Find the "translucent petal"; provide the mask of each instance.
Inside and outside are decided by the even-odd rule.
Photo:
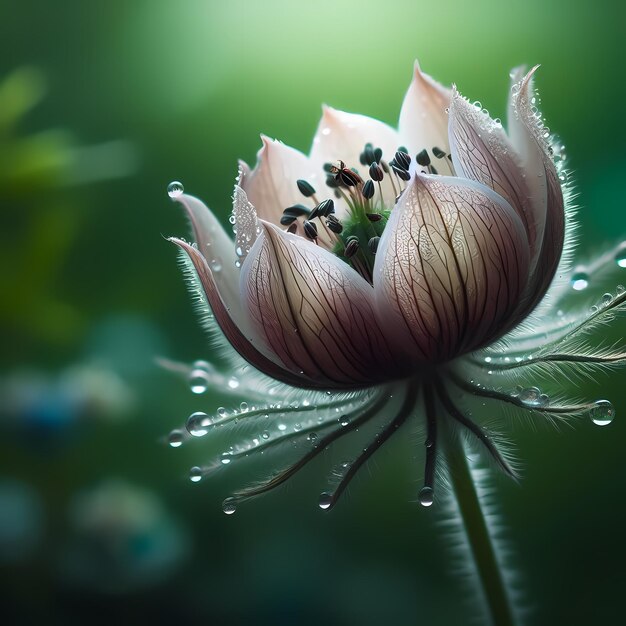
[[[531,273],[537,261],[541,246],[536,244],[537,225],[533,211],[533,199],[529,194],[526,174],[519,157],[511,145],[501,125],[492,119],[487,112],[472,104],[454,88],[449,111],[449,133],[451,153],[457,175],[465,177],[483,184],[491,188],[509,202],[524,224],[529,241],[531,264]],[[543,224],[539,228],[543,232]]]
[[[242,267],[241,282],[242,299],[249,312],[255,330],[265,341],[268,349],[278,356],[286,368],[332,388],[351,388],[373,384],[393,377],[398,368],[374,313],[372,287],[353,270],[336,256],[322,248],[263,222],[264,229]]]
[[[387,320],[386,327],[394,328],[414,350],[414,358],[418,361],[430,363],[447,360],[491,342],[501,336],[516,321],[511,318],[526,283],[529,259],[527,238],[521,221],[509,204],[489,188],[474,182],[451,177],[416,175],[394,209],[380,242],[374,269],[374,284],[380,315]]]
[[[536,96],[533,87],[533,76],[539,66],[535,66],[521,81],[512,87],[510,99],[509,133],[513,143],[521,157],[522,164],[527,174],[536,222],[544,227],[536,232],[541,242],[541,250],[532,286],[528,295],[531,308],[542,298],[555,274],[563,249],[565,226],[564,200],[557,170],[552,158],[549,130],[545,126],[536,105]]]
[[[422,72],[418,62],[416,60],[412,81],[404,98],[399,119],[399,134],[402,142],[408,148],[410,153],[414,155],[424,149],[429,151],[432,159],[432,148],[437,147],[449,154],[448,129],[448,116],[446,110],[450,104],[451,91],[437,82],[428,75]],[[446,158],[432,162],[441,174],[449,174],[450,170],[446,163]]]
[[[246,337],[242,328],[236,324],[221,297],[214,279],[214,275],[205,259],[196,248],[177,238],[168,239],[183,250],[189,257],[196,271],[214,315],[222,331],[234,349],[247,361],[266,375],[291,385],[307,387],[315,387],[316,385],[305,379],[296,372],[291,372],[273,362],[254,346],[254,342],[259,340],[249,330]]]
[[[238,290],[239,276],[239,269],[235,266],[236,256],[234,243],[213,213],[202,201],[190,195],[184,194],[175,199],[183,208],[191,224],[193,234],[198,250],[206,260],[213,273],[216,286],[225,304],[237,321],[241,322],[241,310]]]
[[[262,135],[263,145],[257,155],[257,165],[251,172],[242,170],[243,174],[240,185],[246,193],[248,200],[255,206],[258,218],[278,225],[284,209],[298,203],[314,208],[314,203],[312,199],[304,197],[299,191],[296,182],[299,178],[307,180],[315,187],[322,184],[321,170],[316,174],[307,157],[300,152],[278,141],[273,141]]]
[[[367,142],[376,147],[381,148],[383,152],[383,159],[388,161],[392,159],[397,149],[401,144],[397,131],[381,121],[363,115],[347,113],[324,105],[323,112],[311,149],[311,160],[317,170],[321,171],[325,163],[336,163],[341,160],[350,168],[355,168],[364,181],[368,179],[368,167],[361,164],[359,158]],[[384,199],[391,207],[395,194],[387,175],[382,182]],[[341,203],[337,208],[337,213],[340,217],[344,208]]]

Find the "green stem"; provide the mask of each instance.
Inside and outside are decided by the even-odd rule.
[[[468,463],[464,445],[460,437],[453,434],[448,423],[443,431],[452,488],[457,501],[464,528],[482,587],[492,622],[496,626],[514,626],[515,622],[503,576],[482,510]]]

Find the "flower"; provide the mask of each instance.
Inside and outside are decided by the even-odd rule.
[[[532,81],[537,70],[512,72],[507,131],[478,104],[432,80],[416,63],[413,79],[403,102],[397,131],[378,120],[325,107],[309,156],[265,137],[254,170],[241,163],[233,200],[234,243],[213,214],[199,200],[184,194],[181,183],[171,183],[168,194],[182,205],[191,222],[195,244],[171,238],[178,245],[205,322],[229,354],[226,374],[207,362],[175,367],[190,378],[193,391],[203,392],[210,384],[247,398],[237,410],[192,414],[184,430],[172,431],[169,442],[176,447],[190,436],[219,435],[216,426],[240,424],[228,448],[211,464],[191,469],[193,481],[255,451],[288,450],[293,459],[266,481],[240,491],[225,501],[224,511],[233,512],[238,502],[280,485],[324,449],[347,433],[365,428],[370,437],[355,456],[335,470],[333,487],[319,498],[321,508],[331,508],[359,468],[409,417],[425,422],[425,477],[419,500],[425,507],[433,503],[436,464],[442,456],[437,433],[447,429],[480,446],[507,475],[517,475],[506,444],[495,431],[478,424],[471,415],[471,402],[504,403],[521,413],[556,420],[589,412],[596,423],[609,423],[615,412],[609,401],[568,402],[526,382],[538,374],[555,376],[559,368],[609,366],[623,360],[619,349],[591,349],[583,337],[624,307],[625,291],[605,295],[599,306],[563,313],[560,307],[572,292],[589,282],[583,271],[572,267],[572,209],[562,147],[543,123]],[[614,250],[601,264],[613,266]]]

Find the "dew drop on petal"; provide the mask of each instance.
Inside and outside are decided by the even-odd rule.
[[[197,394],[202,394],[206,392],[208,387],[209,381],[208,373],[203,369],[196,369],[198,368],[192,370],[189,376],[189,382],[192,393]]]
[[[169,445],[173,448],[177,448],[181,446],[183,442],[184,438],[184,433],[180,430],[172,430],[168,436],[168,441]]]
[[[208,433],[209,418],[207,414],[203,412],[193,412],[186,421],[186,427],[189,434],[195,437],[202,437]]]
[[[350,422],[349,417],[345,415],[343,415],[342,417],[341,415],[340,422],[341,426],[344,427],[348,426]]]
[[[268,440],[270,438],[270,434],[269,431],[266,430],[262,432],[261,436],[264,440]]]
[[[626,245],[622,244],[619,249],[615,256],[615,261],[620,268],[626,268]]]
[[[230,453],[226,452],[223,452],[221,456],[221,463],[225,465],[229,464],[231,462]]]
[[[231,377],[228,381],[228,386],[230,389],[234,389],[238,388],[240,384],[238,379],[235,377]]]
[[[218,416],[218,417],[223,418],[227,416],[227,411],[225,407],[219,407],[216,412]]]
[[[240,404],[240,409],[242,413],[247,412],[249,409],[247,402],[243,401]]]
[[[320,509],[325,510],[326,510],[331,506],[332,500],[332,496],[330,493],[326,492],[322,492],[320,495],[318,504]]]
[[[182,183],[178,181],[173,181],[168,184],[167,189],[168,196],[171,198],[177,198],[181,196],[184,192],[184,187]]]
[[[420,491],[418,495],[418,500],[420,504],[424,507],[429,507],[433,504],[434,500],[434,490],[428,486],[424,486]]]
[[[589,284],[589,276],[586,271],[580,270],[573,273],[570,280],[570,284],[573,290],[577,291],[581,291],[587,288]]]
[[[530,407],[536,407],[540,406],[541,391],[536,387],[528,387],[520,391],[518,398],[526,405]]]
[[[199,466],[195,466],[190,469],[189,473],[189,477],[190,481],[196,483],[200,481],[201,481],[203,475],[202,468],[198,467]]]
[[[236,512],[237,503],[235,498],[229,497],[224,500],[222,504],[222,509],[225,514],[230,515]]]
[[[601,303],[606,306],[606,305],[610,304],[613,299],[613,295],[608,292],[603,294],[601,299]]]
[[[615,416],[615,409],[611,402],[607,400],[598,400],[590,410],[588,415],[593,423],[599,426],[605,426],[611,423]]]

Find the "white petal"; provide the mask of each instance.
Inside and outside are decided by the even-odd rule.
[[[301,204],[313,208],[315,203],[310,199],[305,198],[298,189],[296,182],[299,178],[307,180],[315,187],[321,185],[321,171],[317,176],[307,157],[300,152],[280,142],[271,140],[262,135],[263,145],[257,155],[257,165],[251,173],[243,170],[243,176],[240,185],[246,193],[249,201],[255,206],[259,218],[278,225],[284,209],[295,204]]]
[[[529,295],[532,308],[543,296],[554,276],[562,253],[565,229],[564,200],[557,170],[552,158],[550,143],[550,134],[543,122],[536,105],[536,97],[533,87],[533,76],[539,66],[535,66],[519,83],[512,86],[509,107],[509,132],[513,144],[520,155],[521,162],[527,174],[528,186],[537,228],[537,238],[541,247],[533,282]],[[517,77],[520,71],[513,71],[512,76]]]
[[[317,170],[321,171],[325,163],[335,163],[342,160],[348,168],[355,168],[363,179],[367,181],[369,168],[361,164],[359,158],[367,142],[376,147],[382,148],[384,160],[391,161],[397,149],[401,145],[397,131],[381,121],[363,115],[344,112],[324,105],[323,112],[312,146],[310,156],[312,162]],[[385,176],[383,183],[383,197],[390,207],[393,203],[395,193],[390,183],[389,176]],[[343,214],[345,207],[340,203],[336,208],[339,218]]]
[[[519,218],[507,202],[490,189],[479,184],[453,177],[416,175],[394,209],[379,244],[374,271],[374,285],[380,314],[404,339],[406,345],[413,345],[416,361],[430,364],[451,359],[497,339],[516,321],[511,318],[526,283],[528,267],[528,246],[524,228]]]
[[[202,201],[190,195],[184,194],[173,199],[181,204],[191,224],[193,235],[199,251],[206,260],[214,275],[216,285],[225,304],[239,323],[245,323],[242,315],[238,288],[239,280],[239,269],[235,266],[236,258],[234,243],[213,213]]]
[[[531,273],[536,265],[541,247],[540,242],[536,244],[536,235],[538,227],[543,232],[543,224],[538,225],[533,211],[533,200],[530,195],[526,181],[527,177],[519,157],[511,145],[501,125],[493,120],[485,111],[473,105],[454,88],[449,111],[449,129],[450,147],[456,174],[483,184],[491,188],[509,202],[524,224],[529,242],[531,258]]]
[[[440,160],[433,158],[432,148],[437,147],[449,154],[448,131],[448,118],[446,110],[449,106],[451,94],[451,90],[443,86],[428,75],[422,72],[418,62],[416,60],[412,81],[403,101],[399,121],[399,133],[401,140],[409,150],[410,154],[414,155],[424,149],[428,150],[434,165],[441,174],[450,174],[450,169],[446,158]]]
[[[279,358],[286,368],[332,388],[350,388],[372,384],[393,377],[398,369],[375,316],[372,287],[346,264],[333,254],[310,242],[284,232],[269,224],[263,223],[264,229],[242,267],[241,282],[242,299],[247,307],[254,329],[265,341],[267,348]]]
[[[244,260],[255,241],[260,231],[255,207],[249,201],[245,192],[239,185],[235,185],[233,200],[233,212],[235,235],[235,252],[241,263]]]
[[[215,274],[209,267],[206,260],[198,250],[189,244],[177,238],[169,238],[174,243],[186,253],[193,264],[199,280],[212,311],[222,331],[232,346],[240,355],[261,372],[278,380],[291,385],[306,387],[316,387],[315,383],[306,379],[294,372],[288,371],[264,355],[254,344],[259,341],[254,335],[246,333],[236,322],[225,304],[215,282]]]

